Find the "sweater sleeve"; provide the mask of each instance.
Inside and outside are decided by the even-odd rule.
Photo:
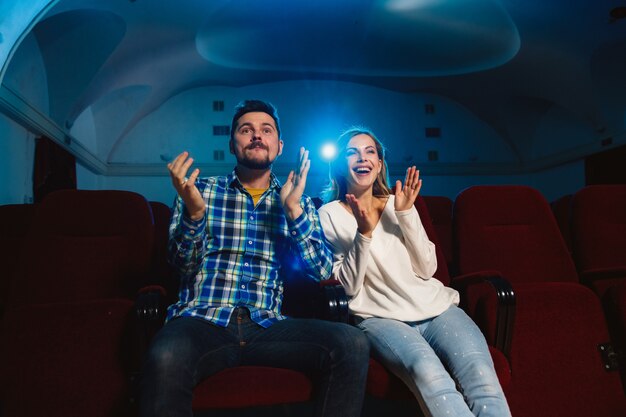
[[[319,212],[321,224],[329,246],[333,253],[333,275],[343,286],[347,295],[351,297],[355,295],[359,292],[363,285],[368,262],[371,239],[360,234],[355,227],[354,234],[349,236],[342,232],[337,228],[329,209],[322,207]],[[348,250],[343,249],[342,240],[350,242]]]
[[[405,245],[409,254],[413,270],[421,279],[429,279],[433,276],[437,269],[437,261],[435,245],[429,239],[416,209],[413,207],[408,210],[395,212],[404,238]]]

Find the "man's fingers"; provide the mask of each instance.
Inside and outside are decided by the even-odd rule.
[[[307,150],[303,147],[300,148],[297,170],[298,175],[301,175],[302,171],[308,160],[309,151]]]
[[[188,156],[190,154],[186,151],[184,151],[175,158],[171,163],[172,168],[173,170],[177,170],[184,162]]]
[[[179,167],[178,172],[179,176],[185,177],[189,169],[194,161],[193,158],[189,158]]]
[[[199,175],[200,171],[200,170],[196,168],[189,177],[187,181],[186,179],[186,183],[190,184],[194,186],[195,186],[195,182]]]
[[[304,164],[301,171],[297,182],[300,183],[305,183],[310,167],[310,160],[307,160]]]

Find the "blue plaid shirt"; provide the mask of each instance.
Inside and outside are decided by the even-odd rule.
[[[175,268],[180,278],[179,301],[168,308],[168,320],[179,315],[203,318],[221,326],[227,326],[234,308],[245,305],[250,311],[252,320],[265,328],[284,317],[281,313],[283,285],[280,275],[281,268],[295,256],[300,258],[305,274],[316,280],[328,279],[332,271],[332,255],[326,244],[317,212],[310,198],[305,195],[301,202],[304,212],[292,222],[286,218],[279,196],[281,185],[272,173],[269,187],[263,194],[255,207],[252,198],[242,185],[233,171],[230,175],[197,179],[196,185],[207,205],[206,216],[197,222],[190,219],[180,196],[176,200],[169,232],[169,261]]]

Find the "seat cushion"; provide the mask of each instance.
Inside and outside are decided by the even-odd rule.
[[[132,313],[133,304],[130,300],[115,299],[76,303],[33,305],[8,309],[5,313],[0,333],[2,402],[5,416],[38,417],[44,416],[53,417],[97,417],[126,416],[129,411],[129,376],[127,370],[131,359],[127,355],[129,351],[128,318]]]

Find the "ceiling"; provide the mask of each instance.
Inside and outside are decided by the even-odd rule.
[[[557,107],[592,127],[601,137],[623,134],[626,106],[626,19],[613,19],[609,13],[617,7],[626,5],[624,1],[556,0],[545,1],[511,0],[339,0],[295,1],[273,0],[256,1],[212,0],[59,0],[46,10],[32,30],[39,44],[47,71],[51,120],[69,129],[85,109],[120,89],[141,86],[145,91],[145,99],[128,118],[115,141],[121,140],[134,126],[169,99],[186,90],[211,85],[236,87],[277,81],[307,79],[347,81],[405,93],[425,93],[441,95],[460,103],[489,125],[513,148],[521,150],[541,115]]]

